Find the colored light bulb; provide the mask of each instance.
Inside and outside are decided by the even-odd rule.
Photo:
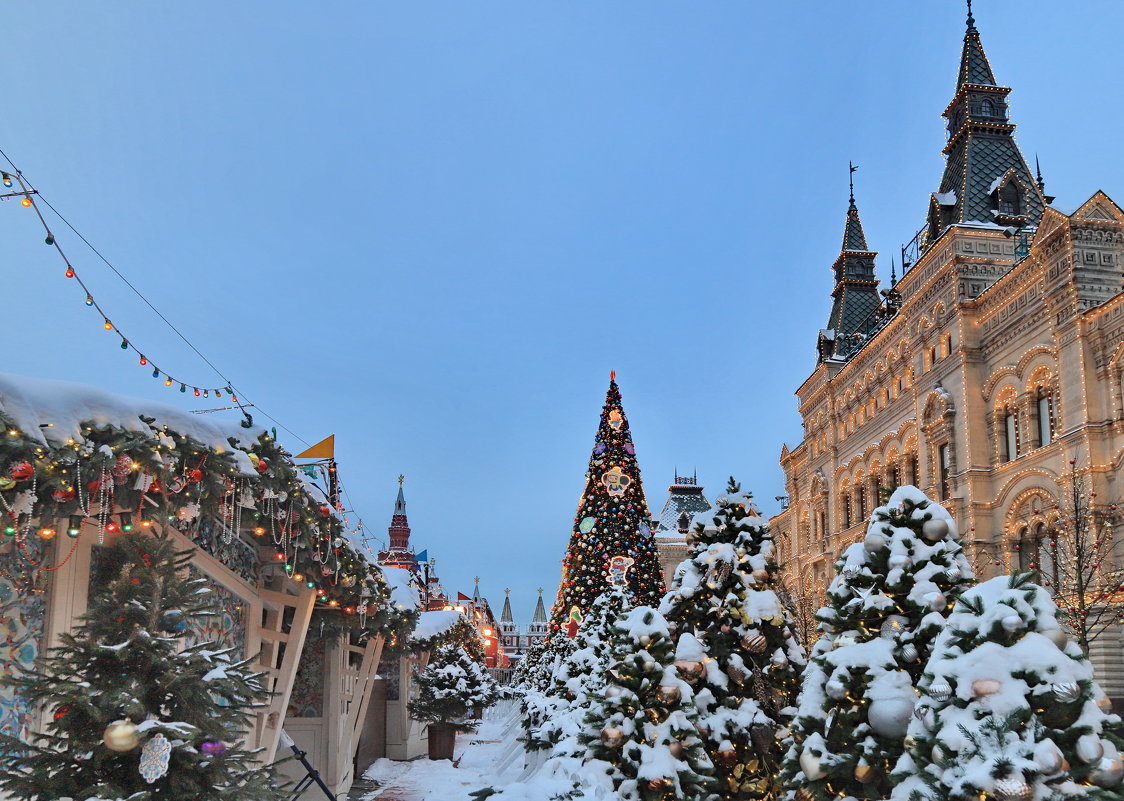
[[[55,244],[55,240],[52,233],[48,232],[48,233],[44,240],[46,244],[50,246]]]
[[[92,297],[88,295],[85,300],[85,304],[88,306],[92,306],[93,304],[93,299]]]
[[[64,273],[67,278],[73,278],[75,274],[73,269],[68,267]],[[53,244],[53,239],[48,238],[48,244]]]
[[[201,394],[199,389],[197,388],[193,388],[194,394],[197,398]]]
[[[30,198],[26,197],[24,197],[21,201],[21,205],[25,207],[30,207],[32,204]]]
[[[173,383],[171,379],[167,378],[164,383],[165,383],[165,386],[170,387],[171,387]]]
[[[154,378],[159,378],[160,374],[159,370],[155,368],[154,368],[152,376]]]
[[[236,404],[238,403],[238,400],[236,396],[232,395],[232,402]]]
[[[203,397],[205,398],[209,397],[209,391],[205,389],[203,392]]]
[[[107,319],[105,319],[103,327],[107,330],[112,330],[113,326],[111,322]]]
[[[114,522],[109,522],[105,527],[105,531],[111,533],[115,533],[120,530],[118,524]]]
[[[11,525],[7,525],[4,529],[4,533],[8,535],[14,535],[16,532],[16,528]]]
[[[128,342],[126,339],[122,339],[121,346],[120,344],[121,349],[128,349]]]
[[[148,364],[147,363],[147,359],[142,354],[139,359],[139,364],[143,366]]]
[[[184,384],[181,383],[180,390],[181,393],[185,393],[186,392],[186,388]]]
[[[9,188],[13,186],[13,183],[10,176],[5,172],[3,175],[3,185]]]

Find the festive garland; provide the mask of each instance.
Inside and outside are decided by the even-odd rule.
[[[393,603],[383,574],[356,552],[344,538],[344,525],[320,489],[305,479],[281,445],[264,432],[248,448],[229,438],[230,449],[212,448],[141,415],[145,430],[128,430],[115,425],[82,424],[82,438],[58,443],[31,437],[2,414],[5,433],[0,438],[0,539],[14,539],[22,554],[30,536],[49,540],[62,532],[76,540],[86,532],[99,536],[140,528],[172,526],[189,537],[204,518],[213,519],[227,542],[247,531],[267,562],[281,565],[289,578],[317,591],[314,619],[324,631],[382,634],[393,638],[412,630],[417,612]],[[32,561],[38,570],[57,570],[74,551],[74,545],[56,565]]]

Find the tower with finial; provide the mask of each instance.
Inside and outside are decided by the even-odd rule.
[[[876,252],[869,249],[855,200],[853,176],[858,167],[849,162],[849,202],[840,254],[833,264],[834,286],[832,293],[833,303],[826,327],[820,331],[817,346],[819,360],[844,359],[857,349],[876,323],[881,304],[875,268]]]
[[[392,515],[391,523],[388,529],[389,549],[381,552],[377,555],[380,564],[412,569],[416,568],[414,552],[410,545],[409,540],[411,531],[408,523],[404,495],[404,475],[398,475],[399,488]]]
[[[930,197],[925,244],[933,244],[950,225],[963,223],[996,224],[1017,229],[1038,224],[1047,203],[1043,187],[1033,174],[1018,147],[1013,135],[1016,126],[1010,120],[1007,97],[1012,89],[998,85],[984,50],[969,1],[966,28],[955,93],[943,114],[947,122],[948,139],[943,152],[947,162],[939,190]]]
[[[510,660],[514,660],[520,651],[519,642],[519,632],[513,618],[510,599],[510,588],[505,588],[505,599],[498,625],[502,648]]]
[[[549,623],[542,596],[544,589],[541,587],[537,589],[538,595],[537,601],[532,620],[527,630],[527,646],[529,647],[535,643],[545,638],[548,633]]]

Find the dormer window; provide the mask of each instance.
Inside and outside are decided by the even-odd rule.
[[[1023,200],[1022,193],[1016,181],[1010,180],[1000,188],[998,194],[998,209],[1001,214],[1008,216],[1021,216],[1023,213]]]
[[[690,518],[686,512],[682,512],[677,521],[677,528],[679,533],[686,534],[688,531],[690,523]]]
[[[992,117],[997,116],[995,104],[989,98],[981,99],[976,106],[976,112],[979,116]]]

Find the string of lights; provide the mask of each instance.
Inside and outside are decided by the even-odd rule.
[[[152,368],[152,378],[163,379],[164,386],[173,388],[178,384],[180,392],[186,394],[189,389],[195,397],[223,399],[225,393],[233,404],[222,409],[238,409],[249,422],[253,419],[247,410],[252,408],[307,447],[310,443],[256,404],[247,402],[234,383],[181,331],[97,248],[37,189],[33,186],[4,150],[0,148],[0,155],[7,163],[11,171],[0,171],[3,187],[11,191],[0,194],[0,199],[20,198],[20,205],[34,211],[45,233],[44,242],[55,250],[65,266],[64,277],[75,281],[84,292],[85,304],[95,310],[102,317],[104,329],[119,336],[121,349],[135,352],[139,366]],[[191,381],[178,377],[160,366],[125,334],[95,297],[93,292],[62,248],[38,204],[43,205],[129,288],[178,337],[223,381],[221,386]],[[355,509],[352,501],[341,481],[340,487],[356,520],[355,534],[370,552],[362,518]]]

